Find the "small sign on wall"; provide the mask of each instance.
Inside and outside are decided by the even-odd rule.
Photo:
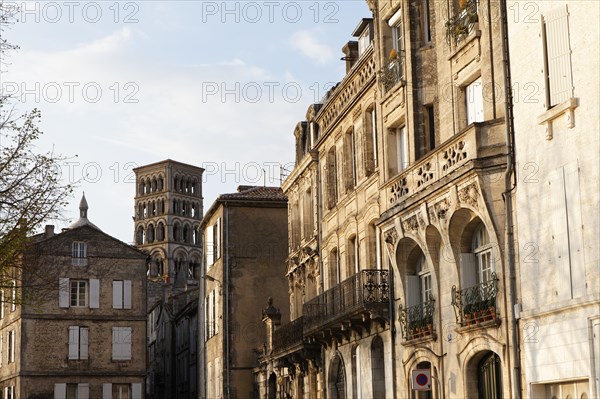
[[[421,369],[419,370],[412,370],[412,379],[411,377],[412,385],[412,390],[423,391],[431,390],[431,373],[430,369]]]

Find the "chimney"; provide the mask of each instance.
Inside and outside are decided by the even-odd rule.
[[[348,73],[351,69],[359,57],[358,48],[358,41],[350,41],[341,49],[345,55],[342,59],[346,62],[346,73]]]
[[[45,228],[45,237],[48,238],[49,238],[55,235],[55,231],[54,233],[55,226],[53,225],[46,225]]]

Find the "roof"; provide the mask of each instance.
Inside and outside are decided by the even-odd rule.
[[[100,230],[97,226],[92,223],[87,217],[87,212],[89,208],[87,201],[85,197],[85,193],[83,193],[79,206],[80,212],[80,218],[69,225],[67,229],[73,229],[84,226],[89,226],[95,229]]]
[[[222,200],[224,201],[231,200],[240,200],[263,201],[287,201],[287,198],[280,187],[254,186],[239,186],[237,193],[220,194],[216,201]]]

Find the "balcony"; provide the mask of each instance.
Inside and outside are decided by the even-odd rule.
[[[419,338],[435,337],[434,334],[433,319],[435,307],[435,302],[433,298],[420,304],[404,308],[400,305],[400,320],[402,327],[404,339],[408,341]]]
[[[274,354],[278,354],[288,352],[298,348],[301,348],[303,344],[303,318],[302,316],[280,327],[273,332],[272,345]]]
[[[403,71],[402,58],[398,57],[389,61],[389,63],[382,68],[379,72],[379,80],[382,86],[384,93],[386,93],[391,90],[395,86],[402,81],[403,75]]]
[[[493,321],[494,324],[498,323],[498,319],[496,299],[498,292],[498,278],[493,272],[490,280],[480,284],[460,290],[455,286],[452,287],[452,304],[454,307],[457,323],[463,326],[471,326],[488,321]]]
[[[446,39],[449,44],[457,45],[469,35],[474,29],[479,20],[478,17],[478,9],[477,0],[468,0],[462,10],[452,18],[447,21],[445,25],[446,29]]]
[[[410,197],[423,191],[428,187],[443,179],[459,169],[463,168],[463,173],[467,171],[462,167],[479,158],[486,158],[488,163],[495,157],[501,157],[500,162],[504,162],[505,142],[502,121],[496,120],[488,122],[471,124],[464,130],[443,143],[433,151],[392,178],[384,187],[387,205],[387,210],[406,200]]]
[[[303,305],[304,321],[304,336],[309,336],[323,333],[327,330],[329,334],[334,335],[338,334],[345,335],[351,328],[369,328],[370,320],[378,320],[389,323],[390,277],[388,270],[363,270],[308,302]]]

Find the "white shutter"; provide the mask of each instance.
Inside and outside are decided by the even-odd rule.
[[[130,280],[125,280],[123,283],[123,308],[126,309],[131,309],[132,307],[132,281]]]
[[[90,288],[90,292],[89,307],[92,308],[99,308],[99,280],[97,279],[90,279],[89,282]]]
[[[110,383],[104,383],[102,386],[102,399],[112,399],[112,384]]]
[[[213,290],[214,304],[214,310],[213,314],[214,320],[214,332],[216,335],[219,331],[219,305],[220,307],[219,300],[220,296],[218,294],[217,289]]]
[[[69,359],[79,359],[79,326],[69,326],[69,333],[68,356]]]
[[[460,265],[461,289],[463,289],[475,286],[477,283],[477,264],[475,254],[471,253],[460,253]]]
[[[89,333],[89,329],[85,327],[80,327],[79,330],[79,358],[83,360],[87,360],[88,358],[88,353]]]
[[[132,399],[142,399],[142,384],[140,383],[132,383],[131,385],[132,395]]]
[[[130,360],[132,356],[132,331],[131,327],[124,327],[123,330],[123,337],[124,355],[126,359]]]
[[[62,383],[58,384],[54,384],[54,399],[66,399],[66,385],[65,383]]]
[[[548,76],[550,87],[550,106],[556,105],[565,101],[572,97],[573,88],[572,84],[571,65],[571,53],[569,39],[568,12],[567,6],[564,5],[544,16],[544,20],[546,31],[546,38],[548,69]]]
[[[0,293],[0,319],[4,318],[5,297],[5,295],[4,290],[1,290]]]
[[[406,277],[407,285],[407,301],[406,306],[408,307],[420,304],[420,299],[419,276],[409,275]]]
[[[87,383],[79,383],[77,387],[77,399],[89,399],[89,384]]]
[[[571,282],[569,258],[567,211],[565,201],[564,172],[562,166],[549,174],[550,216],[550,236],[553,249],[552,259],[555,265],[550,269],[555,271],[554,282],[558,295],[557,300],[571,299]]]
[[[112,330],[112,360],[116,360],[121,358],[121,351],[119,335],[119,327],[113,327]]]
[[[113,281],[113,308],[116,309],[122,309],[123,307],[123,281],[115,281],[117,280]]]
[[[218,218],[216,224],[216,228],[214,240],[215,240],[215,259],[220,259],[221,255],[221,218]]]
[[[583,253],[584,252],[583,243],[582,228],[583,224],[581,211],[579,173],[578,165],[575,163],[564,167],[566,202],[566,209],[568,221],[569,241],[569,247],[571,267],[573,298],[581,297],[586,295],[586,288],[585,267]]]
[[[205,230],[205,244],[206,263],[207,267],[209,267],[214,263],[214,259],[213,236],[213,228],[214,227],[210,226]]]
[[[401,19],[402,15],[402,8],[401,8],[388,20],[388,24],[390,27],[397,26]]]
[[[59,307],[64,308],[68,308],[70,304],[70,291],[69,278],[59,278]]]

